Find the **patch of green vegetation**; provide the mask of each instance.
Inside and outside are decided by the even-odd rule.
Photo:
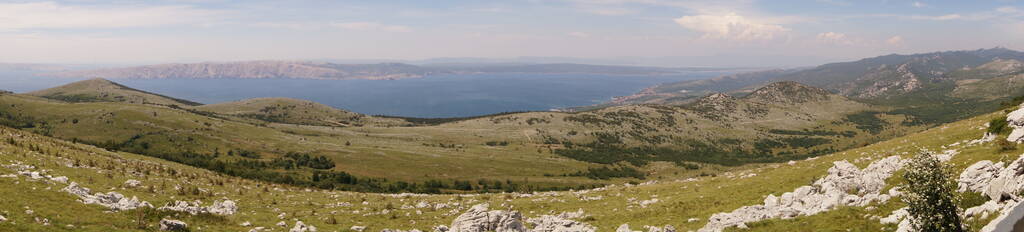
[[[840,132],[836,131],[814,130],[806,130],[808,129],[800,130],[790,130],[776,129],[772,129],[768,131],[768,133],[784,135],[794,135],[817,136],[835,136],[852,137],[856,135],[856,132],[852,131],[844,131]]]
[[[872,134],[879,134],[890,123],[877,117],[880,112],[872,111],[865,111],[862,112],[846,115],[846,120],[856,125],[857,128],[863,130],[867,131]]]
[[[1002,134],[1007,133],[1009,132],[1009,128],[1006,116],[1002,116],[991,120],[989,123],[989,126],[987,130],[988,133],[997,134]]]
[[[647,176],[642,172],[634,168],[626,166],[620,166],[611,168],[607,167],[589,168],[584,173],[583,171],[567,175],[570,176],[579,176],[586,177],[592,179],[607,180],[613,178],[634,178],[642,180]]]

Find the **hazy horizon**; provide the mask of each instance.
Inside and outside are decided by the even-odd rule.
[[[896,53],[903,54],[1002,47],[1019,50],[1024,47],[1024,12],[1017,0],[959,2],[955,1],[846,1],[842,0],[778,1],[548,0],[495,2],[461,1],[419,2],[391,1],[360,2],[356,1],[162,1],[8,1],[0,3],[0,50],[0,63],[134,64],[213,62],[256,60],[359,60],[410,61],[462,58],[505,60],[521,60],[526,57],[574,61],[578,63],[662,66],[749,67],[809,66]]]

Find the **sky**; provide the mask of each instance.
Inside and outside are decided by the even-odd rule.
[[[903,0],[705,0],[684,1],[656,0],[377,0],[372,1],[318,0],[126,0],[0,1],[0,62],[17,63],[135,64],[186,62],[265,60],[416,60],[444,57],[512,58],[517,57],[568,57],[611,60],[666,66],[796,66],[857,59],[894,53],[909,53],[1001,47],[1024,50],[1024,0],[961,1]]]

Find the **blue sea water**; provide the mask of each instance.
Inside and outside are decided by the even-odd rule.
[[[569,107],[590,105],[607,101],[616,96],[630,95],[646,87],[661,83],[706,78],[722,73],[694,73],[680,76],[612,76],[568,74],[502,74],[433,76],[422,78],[391,80],[318,80],[296,79],[117,79],[111,80],[133,88],[206,104],[260,97],[286,97],[310,100],[335,107],[365,114],[416,117],[463,117],[515,111],[539,111]],[[57,86],[82,79],[41,77],[24,73],[0,73],[0,89],[18,92],[25,92]]]

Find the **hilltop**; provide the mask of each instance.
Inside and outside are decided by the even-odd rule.
[[[361,126],[366,125],[389,126],[396,126],[411,125],[409,123],[399,119],[370,117],[366,115],[338,109],[311,101],[287,98],[255,98],[237,101],[197,106],[195,110],[204,111],[222,115],[228,115],[256,119],[269,122],[323,126]]]
[[[70,102],[122,102],[136,104],[150,104],[170,106],[192,106],[201,105],[198,103],[169,97],[134,89],[105,79],[97,78],[94,79],[84,80],[57,87],[26,93],[28,95]]]

